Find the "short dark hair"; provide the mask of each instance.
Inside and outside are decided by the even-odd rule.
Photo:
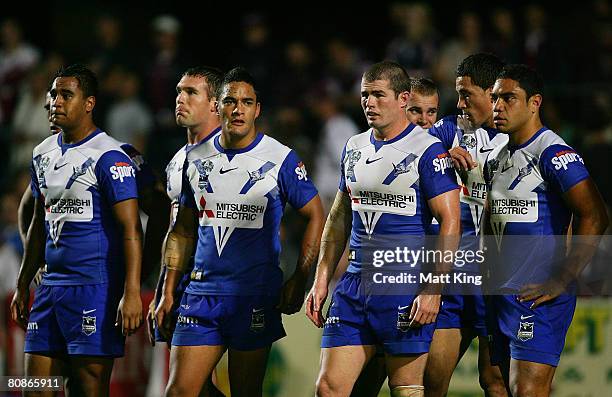
[[[246,68],[239,66],[228,71],[223,77],[221,85],[220,90],[225,86],[233,82],[244,82],[252,86],[255,92],[256,96],[258,96],[258,92],[255,80],[252,75],[248,72]]]
[[[526,93],[526,100],[536,94],[542,95],[544,87],[543,79],[537,71],[524,64],[509,64],[504,67],[497,77],[497,79],[509,79],[517,81],[519,85]]]
[[[376,80],[388,80],[390,87],[394,92],[396,96],[403,92],[410,92],[411,85],[410,84],[410,77],[404,68],[398,63],[390,61],[382,61],[371,66],[363,75],[363,80],[367,82],[372,82]]]
[[[82,64],[74,64],[59,69],[55,74],[54,79],[62,77],[72,77],[76,78],[85,97],[89,97],[91,96],[96,97],[98,94],[98,80],[95,73],[84,65]]]
[[[411,78],[411,91],[425,96],[432,96],[438,94],[438,90],[437,86],[431,79],[419,77],[420,78]]]
[[[493,86],[497,76],[504,67],[505,63],[495,55],[488,53],[477,53],[466,57],[458,66],[456,72],[456,77],[470,77],[473,84],[480,87],[485,90]]]
[[[208,88],[207,92],[209,99],[213,97],[218,98],[222,80],[223,78],[223,74],[221,70],[217,68],[209,66],[196,66],[188,69],[184,72],[182,76],[200,77],[206,79],[207,84]]]

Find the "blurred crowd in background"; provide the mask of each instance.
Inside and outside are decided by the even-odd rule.
[[[589,0],[562,7],[516,1],[509,5],[475,2],[449,5],[442,2],[378,3],[370,8],[352,5],[340,10],[326,10],[320,5],[288,10],[277,9],[243,10],[201,5],[192,8],[187,4],[144,9],[128,5],[116,6],[73,3],[41,6],[36,17],[25,13],[0,19],[0,156],[4,164],[0,180],[0,297],[12,289],[23,250],[17,232],[17,210],[20,197],[30,180],[29,167],[32,149],[49,134],[44,95],[58,67],[75,62],[87,63],[98,75],[101,89],[93,115],[97,125],[119,140],[131,143],[142,152],[161,177],[171,156],[186,142],[185,131],[176,126],[174,116],[175,87],[183,71],[194,65],[212,65],[225,70],[241,64],[256,77],[263,109],[257,128],[296,149],[307,165],[309,172],[327,205],[337,190],[341,149],[349,137],[367,128],[360,106],[359,87],[362,72],[368,65],[386,58],[401,63],[412,76],[429,77],[440,87],[439,118],[456,112],[455,69],[459,61],[476,52],[492,52],[509,63],[525,63],[539,70],[546,83],[542,114],[545,124],[581,152],[607,203],[612,203],[612,54],[612,7],[609,0]],[[292,234],[301,232],[298,223],[289,221],[284,240],[296,242]],[[283,247],[290,252],[297,248],[288,243]]]

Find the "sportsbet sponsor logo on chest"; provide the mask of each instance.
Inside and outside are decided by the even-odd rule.
[[[110,167],[110,171],[114,180],[119,179],[123,183],[124,178],[131,177],[135,177],[135,171],[133,167],[129,163],[123,162],[117,162],[112,166]]]

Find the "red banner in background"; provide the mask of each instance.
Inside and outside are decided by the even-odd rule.
[[[168,350],[165,343],[157,344],[154,349],[149,345],[145,323],[133,336],[126,337],[125,356],[115,360],[110,387],[110,395],[120,397],[154,397],[163,395],[168,376]],[[4,352],[0,362],[4,361],[4,366],[0,365],[5,376],[19,376],[24,374],[24,355],[23,351],[24,337],[24,332],[10,317],[10,303],[12,299],[12,294],[2,299],[3,305],[0,311],[0,322],[7,325],[0,330],[0,353]],[[143,312],[146,316],[148,306],[154,295],[153,291],[144,291],[142,294]],[[14,395],[22,395],[18,393]]]

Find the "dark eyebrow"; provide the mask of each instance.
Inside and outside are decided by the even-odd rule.
[[[512,91],[505,91],[507,92],[493,93],[490,95],[493,97],[501,97],[505,99],[511,96],[516,96],[516,93]]]
[[[74,94],[74,91],[71,90],[67,88],[60,88],[59,91],[61,94]],[[57,90],[56,91],[57,93]]]

